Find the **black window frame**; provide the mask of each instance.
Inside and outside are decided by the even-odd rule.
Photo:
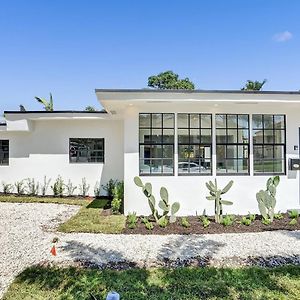
[[[69,163],[72,164],[104,164],[105,162],[105,138],[85,138],[71,137],[73,138],[69,138]],[[91,150],[91,152],[97,152],[102,153],[102,159],[100,155],[100,160],[98,161],[89,161],[89,159],[91,159],[92,156],[86,156],[88,160],[88,161],[74,161],[72,160],[71,151],[71,142],[74,142],[74,140],[85,140],[89,141],[94,140],[101,141],[103,149],[99,150]]]
[[[215,113],[215,135],[216,157],[216,176],[250,176],[250,151],[251,153],[250,144],[250,115],[242,113]],[[247,159],[248,163],[248,167],[247,172],[228,172],[228,168],[227,168],[226,163],[229,159],[235,161],[244,160],[244,158],[239,158],[237,153],[237,157],[231,158],[227,158],[227,146],[246,146],[248,155]],[[218,155],[217,157],[218,146],[224,146],[226,147],[225,164],[226,172],[218,172]],[[239,142],[239,130],[248,130],[248,143],[243,143]],[[228,130],[237,130],[237,143],[228,142]],[[239,121],[239,116],[247,116],[248,122],[248,127],[246,128],[239,127],[238,119]],[[226,130],[226,142],[218,142],[218,133],[217,135],[218,130]],[[219,115],[226,116],[225,123],[225,127],[218,127],[216,122],[217,116],[221,116]],[[236,116],[236,127],[228,127],[228,116]],[[237,171],[239,170],[237,164]]]
[[[175,113],[158,113],[141,112],[139,115],[139,123],[138,127],[139,133],[139,176],[174,176],[175,172],[175,151],[174,153],[175,147]],[[172,158],[163,158],[163,154],[158,158],[151,158],[147,159],[145,158],[141,158],[141,148],[144,146],[162,146],[162,154],[163,152],[163,146],[172,146],[172,154],[173,152]],[[168,172],[164,173],[163,164],[163,160],[172,160],[172,173]],[[164,142],[164,130],[173,130],[173,142]],[[150,115],[150,126],[145,126],[141,127],[140,120],[141,115]],[[164,127],[164,115],[173,115],[173,127],[167,127],[169,126]],[[161,173],[152,172],[152,161],[156,161],[161,160]],[[141,130],[150,130],[150,135],[149,137],[150,141],[146,142],[141,142]],[[145,160],[150,160],[150,172],[141,172],[141,161],[145,162]],[[161,127],[157,127],[153,126],[153,115],[161,115],[161,123],[162,121]],[[154,142],[153,135],[153,130],[161,130],[161,142]]]
[[[259,114],[252,114],[252,125],[253,157],[253,175],[256,176],[263,176],[282,175],[286,175],[287,170],[286,161],[287,161],[286,154],[287,135],[286,132],[286,115],[284,114],[261,114],[257,113]],[[283,160],[284,164],[284,168],[283,172],[274,172],[274,163],[273,166],[273,172],[255,172],[255,159],[254,155],[255,153],[255,149],[254,151],[255,146],[263,147],[262,148],[264,152],[264,146],[272,146],[273,148],[273,161],[277,160],[274,156],[274,147],[277,146],[283,146],[284,152],[284,156]],[[275,116],[278,116],[283,117],[284,121],[284,128],[276,129],[275,126]],[[284,142],[282,143],[275,143],[275,132],[277,131],[284,131]],[[262,134],[263,142],[261,143],[255,143],[254,140],[254,132],[257,130],[262,130]],[[253,118],[255,116],[262,116],[262,128],[258,128],[253,126],[254,125]],[[265,128],[265,121],[264,123],[265,116],[272,116],[272,122],[273,124],[272,129]],[[266,142],[265,141],[265,131],[273,131],[273,141],[272,143]],[[264,158],[260,160],[263,162],[266,159]]]
[[[178,158],[178,162],[177,166],[178,176],[212,176],[213,172],[213,162],[212,158],[213,148],[212,150],[213,144],[212,140],[213,130],[213,117],[211,113],[177,113],[177,140]],[[188,146],[186,147],[194,146],[203,147],[210,147],[210,173],[201,172],[199,167],[199,172],[190,172],[190,167],[191,161],[190,157],[187,158],[188,168],[188,172],[184,173],[179,171],[179,163],[181,163],[181,159],[179,158],[180,146]],[[189,143],[180,142],[179,135],[179,130],[188,130],[188,137]],[[210,130],[210,142],[202,142],[202,137],[201,133],[202,129],[205,130]],[[199,142],[193,142],[191,138],[191,130],[198,130],[200,139]],[[179,126],[179,115],[186,115],[188,123],[186,127]],[[206,127],[202,126],[201,117],[204,116],[210,116],[210,127]],[[191,115],[198,115],[198,126],[191,126]]]
[[[9,139],[0,139],[0,166],[7,166],[9,165],[10,155],[10,150]],[[7,157],[7,162],[4,162],[5,157],[5,153]],[[4,142],[8,144],[4,146],[3,144]],[[4,150],[4,147],[7,147],[7,150]],[[2,155],[3,157],[1,160]]]

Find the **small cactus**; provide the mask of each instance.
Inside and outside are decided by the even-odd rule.
[[[233,184],[233,183],[232,179],[223,189],[218,189],[217,181],[215,178],[215,184],[211,181],[205,184],[208,189],[210,194],[211,195],[206,197],[207,200],[211,200],[215,202],[215,219],[216,223],[221,223],[222,219],[223,207],[221,206],[226,205],[230,205],[234,204],[230,201],[224,200],[222,200],[221,195],[222,195],[229,191]]]
[[[269,219],[271,223],[272,221],[273,223],[274,215],[274,211],[276,204],[276,189],[280,181],[280,177],[279,176],[275,176],[268,179],[267,184],[267,189],[265,190],[261,190],[256,194],[256,198],[258,202],[258,204],[259,210],[264,220],[265,219]]]

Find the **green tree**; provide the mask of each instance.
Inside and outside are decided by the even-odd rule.
[[[265,78],[262,82],[256,81],[254,81],[248,80],[245,85],[241,90],[248,91],[260,91],[264,85],[267,81]]]
[[[44,105],[44,109],[47,111],[53,111],[54,107],[53,106],[53,98],[51,93],[50,92],[50,97],[49,101],[43,98],[37,97],[34,98],[40,103]]]
[[[87,106],[85,109],[85,111],[89,112],[93,112],[97,111],[95,107],[91,106]]]
[[[174,73],[173,71],[167,71],[157,74],[159,75],[155,75],[148,77],[148,86],[151,87],[159,89],[168,89],[189,90],[193,90],[196,88],[195,87],[194,83],[189,80],[189,78],[181,79],[179,79],[179,75]]]

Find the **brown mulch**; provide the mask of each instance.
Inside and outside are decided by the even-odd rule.
[[[235,221],[233,225],[225,226],[224,225],[215,223],[213,217],[209,217],[210,222],[211,221],[210,225],[206,228],[203,227],[202,223],[199,219],[199,217],[193,216],[186,217],[191,226],[188,228],[183,227],[181,224],[181,217],[177,217],[176,222],[172,224],[168,224],[165,228],[160,227],[155,223],[153,222],[154,227],[152,231],[145,228],[145,225],[141,222],[141,218],[139,218],[136,229],[130,229],[126,226],[122,233],[125,234],[159,235],[178,234],[210,234],[233,233],[256,232],[272,231],[279,230],[286,230],[291,231],[296,230],[300,230],[300,221],[299,219],[296,225],[291,225],[287,224],[291,221],[287,214],[283,214],[284,218],[280,220],[274,220],[271,225],[266,225],[262,224],[261,220],[261,216],[256,216],[256,220],[254,221],[248,226],[237,223],[241,220],[242,216],[235,216]]]

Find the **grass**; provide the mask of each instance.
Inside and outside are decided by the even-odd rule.
[[[75,232],[98,233],[121,233],[125,227],[126,217],[123,215],[114,215],[104,216],[100,215],[101,211],[108,206],[108,200],[104,199],[96,199],[89,204],[81,208],[77,214],[67,221],[59,226],[58,230],[62,232],[68,233]]]
[[[0,195],[0,202],[25,203],[52,203],[65,204],[78,205],[82,206],[78,213],[70,219],[64,223],[60,225],[58,229],[59,231],[68,233],[73,232],[100,233],[119,233],[125,228],[125,224],[126,218],[122,215],[118,215],[104,216],[100,215],[101,211],[105,208],[109,207],[109,200],[105,199],[95,199],[93,200],[89,199],[65,198],[43,197],[36,197],[8,195]]]
[[[29,268],[20,274],[11,285],[3,300],[50,299],[92,299],[91,294],[99,299],[104,299],[109,291],[114,290],[121,294],[121,299],[132,300],[153,299],[165,300],[170,299],[174,300],[223,299],[241,299],[246,300],[265,299],[284,299],[295,300],[300,298],[300,266],[291,266],[279,267],[272,269],[253,267],[234,269],[226,268],[222,269],[210,268],[187,268],[169,269],[165,268],[153,269],[133,269],[121,271],[92,269],[80,269],[72,267],[65,268],[49,267],[37,267]]]
[[[85,206],[91,202],[93,200],[89,199],[71,198],[64,198],[44,197],[36,197],[26,196],[6,195],[0,195],[0,202],[21,203],[50,203],[63,204],[76,205]]]

